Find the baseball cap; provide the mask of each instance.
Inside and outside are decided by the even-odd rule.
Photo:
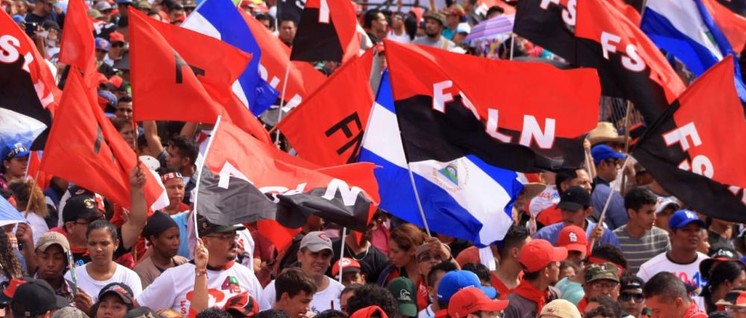
[[[259,312],[259,305],[257,301],[251,296],[245,292],[234,296],[230,297],[226,302],[224,306],[224,310],[230,313],[239,315],[241,317],[252,317]]]
[[[729,248],[721,247],[710,253],[710,257],[700,262],[699,269],[702,276],[705,280],[709,280],[712,268],[714,267],[716,263],[722,262],[733,261],[740,261],[738,254],[735,250]]]
[[[109,39],[110,43],[121,42],[125,42],[125,39],[123,34],[119,32],[114,31],[109,35]]]
[[[21,15],[13,15],[12,19],[13,17],[14,22],[19,23],[25,23],[25,17]]]
[[[226,233],[235,231],[244,230],[245,228],[244,226],[236,225],[220,225],[212,223],[203,216],[198,214],[197,217],[197,223],[199,235],[200,237],[203,236],[216,233]]]
[[[124,317],[125,318],[156,318],[160,317],[150,308],[145,306],[144,307],[140,307],[129,310]]]
[[[725,296],[720,300],[715,303],[715,305],[722,306],[729,306],[746,307],[746,291],[740,290],[732,290],[727,292]]]
[[[543,269],[548,266],[553,262],[561,261],[566,259],[568,254],[566,247],[555,247],[547,241],[542,239],[536,239],[529,242],[522,247],[519,256],[519,262],[525,267],[527,272],[530,273],[536,272]]]
[[[45,281],[40,279],[29,279],[26,283],[22,284],[16,288],[10,307],[15,315],[20,316],[33,317],[41,315],[49,311],[67,306],[70,302],[59,296],[56,296],[54,291],[50,285]]]
[[[605,263],[601,264],[592,264],[588,265],[585,269],[585,283],[590,283],[599,280],[609,280],[619,282],[618,269],[616,265],[612,263]]]
[[[667,207],[672,207],[675,211],[680,209],[681,207],[677,200],[673,197],[662,197],[658,203],[655,211],[656,215],[663,212]]]
[[[12,300],[17,289],[21,285],[26,283],[27,281],[26,279],[18,278],[12,278],[8,284],[0,293],[0,308],[4,308],[8,306]]]
[[[682,209],[677,211],[670,217],[669,222],[669,229],[674,230],[680,229],[685,227],[691,223],[696,223],[700,225],[700,227],[706,227],[705,222],[700,219],[696,213],[690,210]]]
[[[98,297],[99,301],[108,295],[114,295],[120,298],[121,301],[131,310],[134,304],[134,298],[133,293],[130,287],[123,283],[115,282],[107,285],[99,292]]]
[[[95,40],[95,48],[98,50],[102,50],[108,52],[110,49],[111,45],[108,40],[104,39],[105,38],[96,37]]]
[[[147,0],[143,0],[136,3],[135,5],[137,9],[151,9],[152,7],[152,6]]]
[[[472,287],[467,287],[456,292],[451,298],[448,305],[448,315],[452,318],[461,318],[473,313],[480,311],[488,311],[486,312],[500,311],[504,310],[508,305],[508,300],[493,300],[486,296],[480,289]]]
[[[103,0],[98,2],[94,5],[94,9],[98,10],[98,11],[103,13],[104,11],[113,9],[113,7],[112,5],[108,3],[108,1]]]
[[[640,278],[635,275],[624,275],[620,280],[620,291],[635,289],[640,289],[641,291],[644,285],[644,281]]]
[[[98,209],[96,201],[92,196],[86,195],[77,195],[68,199],[63,210],[63,222],[74,221],[78,219],[94,220],[100,218],[102,215]]]
[[[482,286],[478,276],[472,272],[464,270],[457,270],[455,271],[451,271],[445,274],[439,283],[437,292],[439,301],[448,302],[456,292],[467,287],[478,287],[489,299],[496,298],[497,292],[494,288]]]
[[[591,205],[591,196],[588,190],[579,186],[572,186],[562,193],[560,197],[560,201],[557,205],[557,208],[563,210],[571,211],[575,212]]]
[[[55,311],[55,313],[50,317],[55,318],[89,318],[89,316],[79,309],[71,306],[67,306]]]
[[[356,311],[349,316],[349,318],[370,318],[374,317],[381,318],[388,318],[388,315],[378,306],[374,305],[367,307],[363,308]]]
[[[572,303],[564,299],[556,299],[546,304],[543,308],[539,316],[539,317],[543,317],[545,315],[550,315],[555,316],[561,318],[583,318],[576,306]]]
[[[424,19],[432,19],[439,22],[442,26],[445,26],[447,23],[445,16],[445,15],[439,12],[430,12],[424,16]]]
[[[29,156],[30,152],[22,143],[16,143],[11,145],[6,145],[3,149],[2,156],[3,160],[9,160],[13,158],[20,158]]]
[[[566,226],[559,232],[557,243],[557,246],[564,247],[569,251],[575,251],[583,253],[587,253],[588,243],[587,236],[585,230],[579,227],[574,225]]]
[[[342,267],[342,274],[349,272],[361,272],[361,266],[358,261],[351,258],[344,257],[335,262],[332,268],[332,276],[337,278],[340,273],[340,267]]]
[[[64,235],[57,232],[51,231],[46,233],[45,233],[39,237],[36,246],[36,250],[42,252],[46,251],[46,249],[53,245],[57,244],[62,248],[65,253],[70,250],[70,246],[68,241]]]
[[[313,252],[318,252],[322,250],[327,249],[333,252],[331,239],[329,237],[325,232],[321,231],[313,231],[306,234],[301,241],[300,246],[300,250],[307,249]]]
[[[415,300],[416,295],[416,290],[413,282],[409,279],[405,277],[400,277],[391,281],[388,286],[388,289],[396,299],[398,306],[398,314],[407,317],[416,317],[418,312]]]
[[[608,159],[624,159],[627,157],[623,154],[615,151],[609,146],[604,144],[600,144],[595,146],[591,149],[591,154],[594,160],[594,162],[597,166],[601,162]]]

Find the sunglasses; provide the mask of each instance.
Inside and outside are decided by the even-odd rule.
[[[643,294],[641,293],[633,293],[622,292],[619,296],[619,300],[625,302],[627,302],[633,299],[635,303],[639,303],[643,302],[645,298]]]
[[[121,42],[115,42],[117,43],[112,43],[111,46],[114,47],[120,48],[125,46],[125,43]]]

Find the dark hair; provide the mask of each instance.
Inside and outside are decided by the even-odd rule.
[[[479,263],[467,263],[462,266],[462,270],[469,271],[475,273],[481,282],[489,282],[491,286],[491,277],[489,269],[483,264]]]
[[[283,293],[287,293],[291,298],[303,292],[307,295],[312,295],[316,293],[318,287],[312,278],[306,273],[299,268],[293,267],[284,269],[276,279],[275,281],[276,301],[280,300]]]
[[[180,156],[184,157],[188,157],[190,165],[194,165],[196,161],[199,151],[198,147],[195,142],[191,139],[184,136],[177,136],[169,141],[169,146],[176,148]]]
[[[624,255],[620,249],[615,246],[607,244],[603,244],[593,249],[591,255],[593,257],[602,259],[613,263],[620,266],[626,270],[628,267],[628,263]]]
[[[427,275],[427,280],[428,286],[435,286],[435,281],[436,273],[439,272],[445,272],[445,273],[453,271],[458,270],[458,266],[452,262],[448,261],[444,261],[431,267],[430,271]]]
[[[121,131],[123,128],[132,126],[132,121],[130,120],[117,117],[111,117],[110,120],[112,124],[115,128],[117,131]]]
[[[577,178],[577,170],[573,169],[562,169],[556,172],[555,181],[556,188],[558,192],[560,195],[564,192],[562,189],[561,184],[569,180],[571,180]]]
[[[386,313],[388,317],[395,317],[398,311],[398,305],[397,301],[391,293],[386,289],[377,285],[364,285],[357,290],[355,294],[348,300],[347,307],[347,312],[352,313],[364,308],[374,305],[378,306]]]
[[[282,19],[278,21],[278,27],[281,27],[284,22],[292,22],[295,28],[296,26],[297,28],[297,22],[295,20],[291,19]]]
[[[559,270],[562,271],[567,268],[573,268],[577,274],[578,270],[578,266],[575,264],[569,261],[561,261],[560,264]]]
[[[372,9],[365,12],[364,16],[363,25],[364,28],[369,28],[372,26],[372,22],[378,18],[378,14],[382,12],[376,9]]]
[[[256,15],[255,18],[260,21],[269,21],[269,26],[270,30],[274,30],[275,28],[275,19],[271,16],[268,14],[262,13],[260,13]]]
[[[409,251],[422,245],[426,238],[426,234],[416,226],[409,223],[405,223],[400,225],[393,229],[390,233],[390,240],[395,242],[403,251]]]
[[[733,281],[739,278],[746,268],[744,266],[740,261],[735,260],[733,261],[718,262],[710,269],[709,280],[700,294],[704,298],[706,307],[708,312],[715,310],[715,302],[718,299],[712,299],[712,292],[722,284],[727,281]]]
[[[486,16],[488,16],[492,14],[497,12],[498,13],[504,13],[504,9],[502,7],[496,6],[491,6],[487,11]]]
[[[688,297],[687,289],[683,282],[675,275],[669,272],[659,272],[647,281],[643,288],[643,293],[646,298],[659,297],[661,302],[673,302],[677,297],[682,298],[685,302],[689,302]]]
[[[254,316],[254,318],[290,318],[288,314],[285,311],[277,309],[268,309],[270,310],[261,311]]]
[[[95,220],[88,225],[86,232],[86,238],[89,237],[91,232],[95,230],[104,229],[108,231],[112,238],[115,242],[119,240],[118,233],[116,227],[112,223],[107,220]]]
[[[354,283],[347,286],[341,291],[340,296],[347,293],[356,291],[364,285],[361,284]]]
[[[196,315],[196,318],[233,318],[232,315],[220,309],[214,308],[209,308],[202,311]]]
[[[637,211],[645,205],[655,205],[657,202],[657,198],[655,194],[650,190],[646,188],[639,188],[639,187],[631,190],[625,195],[624,199],[625,209],[631,209]]]
[[[539,278],[544,269],[544,268],[535,272],[527,272],[524,267],[524,271],[523,280],[529,281],[533,281]]]
[[[122,97],[118,100],[118,103],[123,102],[132,102],[133,100],[131,96],[127,95],[126,95]]]
[[[506,258],[510,249],[518,247],[523,244],[526,238],[530,236],[530,233],[527,228],[519,225],[512,225],[508,230],[505,236],[502,241],[498,242],[500,260]]]
[[[314,316],[314,318],[347,318],[348,316],[347,314],[341,311],[332,309],[330,309],[322,312]]]
[[[615,300],[608,296],[602,295],[597,295],[588,299],[588,303],[595,302],[600,304],[599,308],[605,308],[607,313],[611,315],[604,314],[605,317],[621,317],[622,311],[621,305]],[[591,317],[593,316],[585,315],[585,317]]]
[[[615,316],[613,310],[605,306],[599,306],[588,312],[583,314],[583,317],[588,318],[602,317],[603,318],[612,318],[621,317],[619,316]]]
[[[0,269],[5,276],[10,280],[10,278],[20,278],[23,274],[23,270],[21,265],[17,257],[13,247],[10,242],[10,240],[6,234],[3,231],[0,235]]]

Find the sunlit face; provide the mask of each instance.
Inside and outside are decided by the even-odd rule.
[[[96,318],[123,318],[127,315],[128,308],[122,301],[118,296],[109,294],[104,296],[99,302],[99,306],[96,314]]]
[[[117,248],[119,243],[117,238],[112,235],[116,235],[110,232],[107,228],[101,228],[90,231],[87,237],[87,248],[93,263],[101,265],[106,265],[113,261],[113,256],[114,252]]]
[[[48,247],[43,251],[37,250],[36,252],[38,265],[39,265],[38,275],[40,279],[48,280],[53,279],[59,279],[63,275],[66,265],[67,259],[62,247],[57,244],[55,244]]]
[[[277,304],[280,309],[284,311],[289,317],[294,318],[305,318],[307,313],[311,308],[310,304],[313,298],[313,294],[308,294],[304,291],[300,291],[297,295],[291,297],[286,293],[282,293],[280,300]]]
[[[332,250],[326,249],[317,252],[313,252],[305,247],[304,249],[298,252],[297,257],[301,265],[301,269],[312,277],[318,277],[324,275],[329,268],[333,254]]]
[[[403,250],[394,240],[389,240],[389,258],[392,263],[397,267],[403,267],[413,260],[414,254],[414,249],[407,251]]]

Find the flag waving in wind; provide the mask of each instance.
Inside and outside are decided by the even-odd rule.
[[[344,62],[360,52],[360,38],[356,31],[358,27],[358,23],[353,6],[351,1],[343,0],[307,0],[298,26],[296,35],[293,41],[291,56],[291,60],[296,60],[312,62],[321,61],[331,61]]]
[[[687,90],[646,132],[640,139],[632,155],[646,168],[665,189],[685,203],[692,209],[712,217],[741,223],[746,221],[746,166],[742,163],[746,155],[746,121],[744,121],[744,110],[734,89],[733,57],[729,56],[706,72],[691,85]]]
[[[84,72],[84,79],[87,87],[94,88],[98,86],[97,81],[97,70],[95,52],[95,45],[93,33],[93,26],[87,13],[88,7],[83,0],[70,0],[66,14],[66,22],[62,34],[62,41],[60,45],[59,61],[68,65],[74,65]]]
[[[433,231],[473,242],[480,247],[503,238],[512,221],[511,214],[513,203],[523,187],[518,180],[515,172],[490,166],[476,156],[469,155],[449,162],[442,162],[431,160],[420,163],[412,163],[413,176],[429,227]],[[424,226],[415,197],[401,140],[394,100],[388,73],[384,73],[364,139],[359,161],[373,163],[381,167],[375,170],[375,175],[379,183],[387,185],[380,188],[381,209],[419,226]]]
[[[238,9],[231,0],[204,0],[181,26],[194,31],[219,39],[252,55],[252,59],[238,80],[239,85],[233,85],[234,92],[244,104],[250,108],[254,115],[260,115],[276,101],[279,92],[260,77],[259,68],[262,51]]]
[[[396,110],[408,161],[434,160],[449,162],[469,154],[475,155],[491,165],[522,172],[580,167],[585,159],[582,144],[586,133],[597,125],[600,88],[598,77],[593,69],[561,70],[547,64],[484,59],[447,52],[436,48],[396,43],[385,39],[387,60],[396,103]],[[541,76],[543,84],[537,85],[536,76]],[[472,74],[484,74],[477,78]]]

